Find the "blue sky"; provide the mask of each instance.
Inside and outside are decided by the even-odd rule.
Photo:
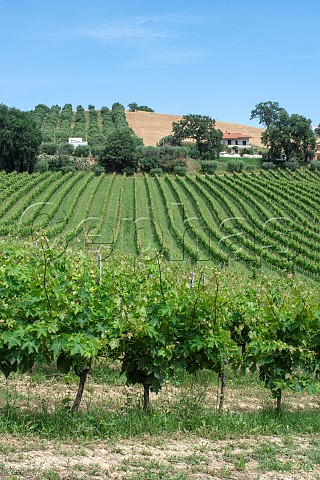
[[[71,102],[73,106],[93,104],[98,108],[120,102],[127,108],[128,103],[134,102],[152,107],[156,112],[181,115],[192,113],[210,116],[221,121],[258,125],[256,121],[249,121],[251,111],[257,103],[270,100],[276,101],[290,113],[298,113],[311,119],[314,126],[320,122],[320,0],[205,0],[192,1],[112,0],[0,0],[0,65],[0,103],[26,110],[32,109],[39,103],[64,105]]]

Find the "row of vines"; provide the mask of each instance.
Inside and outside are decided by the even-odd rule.
[[[233,261],[245,263],[248,267],[257,269],[267,267],[276,270],[302,274],[318,279],[320,272],[320,229],[319,222],[320,206],[318,188],[320,178],[318,173],[309,171],[287,172],[273,172],[267,172],[226,175],[176,177],[167,175],[163,177],[103,175],[99,177],[82,172],[75,174],[52,173],[28,175],[14,173],[9,175],[1,174],[0,209],[0,235],[27,237],[40,232],[53,239],[57,237],[76,236],[85,232],[92,242],[109,244],[112,251],[138,255],[142,252],[151,256],[154,250],[172,261],[188,260],[198,264],[212,262],[217,265],[226,265]]]
[[[79,388],[71,411],[78,409],[87,376],[95,359],[119,362],[129,384],[143,385],[144,409],[148,408],[150,391],[158,392],[166,380],[182,369],[191,373],[205,368],[217,373],[221,382],[220,411],[223,407],[226,367],[236,370],[257,370],[261,379],[277,400],[277,407],[281,406],[282,392],[287,389],[315,391],[319,389],[320,357],[320,330],[319,289],[315,286],[297,281],[293,275],[256,276],[212,267],[195,268],[190,276],[190,269],[177,263],[165,261],[161,256],[151,259],[140,257],[138,262],[124,256],[99,256],[100,261],[98,269],[95,255],[82,249],[75,250],[62,243],[53,248],[45,237],[39,237],[36,243],[25,243],[2,242],[0,252],[0,369],[6,376],[15,371],[27,374],[34,365],[55,364],[61,372],[69,372],[71,368],[79,378]]]
[[[42,132],[44,142],[67,142],[70,137],[81,137],[90,141],[100,135],[106,136],[115,129],[123,127],[128,128],[124,108],[121,104],[117,102],[112,105],[111,109],[105,106],[98,110],[91,104],[86,111],[82,105],[78,105],[74,112],[71,104],[65,104],[62,108],[56,104],[50,107],[43,104],[37,105],[33,111],[33,117],[40,128]]]

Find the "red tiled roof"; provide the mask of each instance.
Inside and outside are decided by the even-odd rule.
[[[239,133],[233,133],[225,132],[222,138],[225,139],[245,139],[252,138],[252,137],[248,135],[244,135]]]

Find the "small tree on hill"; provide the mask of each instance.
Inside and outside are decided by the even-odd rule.
[[[208,116],[204,116],[193,114],[182,116],[181,120],[172,124],[173,137],[175,141],[181,143],[182,140],[189,139],[193,139],[196,143],[196,147],[199,152],[200,158],[210,155],[211,160],[217,158],[222,150],[222,145],[221,141],[223,135],[220,129],[215,129],[215,120]]]
[[[131,112],[139,111],[154,112],[154,110],[150,107],[144,105],[140,106],[135,102],[131,102],[133,103],[128,104],[129,110]]]
[[[112,172],[110,171],[122,172],[127,167],[137,168],[139,156],[136,148],[143,145],[142,139],[133,134],[131,130],[126,128],[122,128],[110,133],[106,139],[105,145],[100,157],[100,162],[107,172]]]

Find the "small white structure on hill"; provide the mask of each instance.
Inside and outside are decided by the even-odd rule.
[[[250,142],[251,136],[238,133],[233,133],[225,132],[223,135],[222,139],[222,143],[230,147],[234,146],[240,149],[252,148],[251,147]]]
[[[74,148],[75,148],[81,145],[82,146],[87,146],[88,144],[88,142],[82,140],[82,137],[71,137],[68,139],[68,143],[74,146]]]

